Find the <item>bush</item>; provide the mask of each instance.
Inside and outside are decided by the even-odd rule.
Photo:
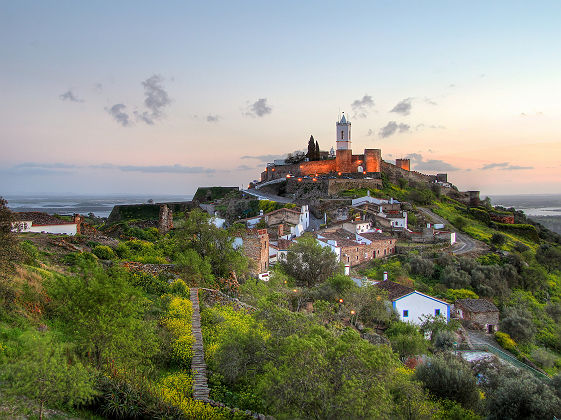
[[[98,245],[92,250],[93,254],[97,256],[99,258],[105,260],[110,260],[115,259],[115,254],[113,250],[108,246],[102,245]]]
[[[453,221],[454,226],[460,230],[464,230],[467,226],[469,222],[468,221],[467,219],[461,216],[457,216]]]
[[[124,242],[120,242],[114,250],[117,255],[120,259],[128,259],[131,257],[132,253],[130,248]]]
[[[394,322],[385,332],[389,339],[393,350],[399,354],[401,361],[411,356],[422,354],[428,349],[428,343],[417,327],[413,324],[401,322]]]
[[[533,339],[536,331],[531,315],[527,310],[516,308],[511,308],[505,317],[500,321],[500,330],[508,334],[517,342],[531,342]]]
[[[516,342],[512,339],[508,333],[506,333],[498,331],[499,332],[495,332],[495,338],[501,347],[515,354],[517,354],[518,350],[516,346]]]
[[[548,351],[544,348],[539,347],[532,350],[531,356],[534,362],[543,368],[552,368],[558,358],[555,355]]]
[[[449,355],[437,356],[430,359],[425,363],[418,366],[415,372],[415,377],[422,382],[424,386],[430,393],[439,398],[445,398],[453,400],[468,408],[473,407],[479,402],[479,391],[477,387],[475,376],[473,375],[469,366],[463,359]]]
[[[444,330],[442,331],[438,331],[435,336],[434,341],[434,348],[438,351],[448,351],[453,349],[456,342],[456,336],[453,332]]]
[[[177,279],[171,283],[169,287],[169,289],[170,293],[179,296],[186,298],[190,298],[190,290],[189,288],[184,281],[180,279]]]
[[[487,409],[490,419],[552,419],[559,414],[560,406],[560,401],[553,389],[544,382],[533,376],[527,373],[519,371],[515,374],[511,374],[507,376],[499,377],[498,386],[493,391],[486,395]]]
[[[503,235],[499,233],[494,233],[491,238],[490,241],[493,245],[497,246],[501,246],[505,244],[507,240],[506,236]]]

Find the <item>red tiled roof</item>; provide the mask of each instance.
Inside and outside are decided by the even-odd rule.
[[[415,291],[414,289],[392,281],[386,280],[374,284],[379,288],[388,292],[388,296],[390,300],[394,300],[401,297],[409,294]]]
[[[380,241],[384,241],[392,239],[396,239],[394,238],[386,235],[382,233],[372,232],[368,232],[364,233],[359,233],[360,236],[374,242]]]

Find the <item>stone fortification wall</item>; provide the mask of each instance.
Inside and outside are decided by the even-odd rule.
[[[396,183],[399,178],[404,178],[408,180],[426,183],[434,182],[436,179],[436,175],[429,175],[423,174],[419,172],[413,171],[408,171],[394,165],[388,162],[382,161],[381,165],[381,169],[382,173],[386,174],[391,182]]]
[[[373,189],[377,189],[382,188],[382,179],[329,179],[328,182],[327,193],[331,196],[335,195],[342,191],[350,189],[358,189],[362,188]]]
[[[106,223],[114,223],[133,219],[140,220],[159,220],[160,208],[162,205],[166,205],[172,212],[182,212],[189,211],[197,207],[197,204],[190,201],[183,202],[171,202],[147,204],[117,205],[114,206],[111,213]]]
[[[378,189],[382,187],[382,180],[374,178],[368,179],[359,177],[350,179],[340,178],[325,179],[321,178],[316,181],[306,178],[299,180],[294,178],[287,179],[286,190],[286,194],[293,194],[297,193],[301,196],[304,194],[311,195],[317,195],[317,198],[337,195],[339,192],[351,189],[367,188],[370,189]]]
[[[396,159],[396,166],[404,170],[409,171],[410,171],[410,159]]]

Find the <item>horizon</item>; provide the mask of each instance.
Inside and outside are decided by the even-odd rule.
[[[2,154],[0,158],[0,194],[81,194],[90,195],[147,194],[146,190],[175,195],[194,194],[198,185],[246,185],[259,177],[267,162],[305,148],[311,134],[325,151],[335,145],[335,121],[343,110],[353,125],[353,149],[357,154],[366,148],[380,148],[385,161],[409,156],[413,170],[426,173],[448,172],[448,179],[461,190],[480,190],[482,195],[561,194],[561,110],[557,102],[561,91],[561,56],[553,54],[561,35],[557,17],[561,15],[561,2],[546,1],[535,4],[502,1],[465,3],[357,2],[344,8],[337,2],[272,4],[216,2],[211,4],[172,2],[163,4],[131,2],[98,2],[91,4],[66,1],[49,4],[22,1],[6,4],[0,20],[0,55],[11,58],[0,71]]]

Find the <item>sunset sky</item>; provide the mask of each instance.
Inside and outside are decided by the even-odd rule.
[[[383,160],[411,156],[413,169],[428,173],[448,172],[448,179],[462,189],[479,189],[484,194],[517,193],[561,193],[561,1],[368,1],[362,2],[174,1],[16,1],[1,1],[0,24],[0,194],[35,193],[193,193],[199,185],[245,185],[259,176],[267,161],[305,147],[311,134],[325,151],[335,145],[335,122],[341,110],[351,119],[353,148],[356,154],[366,148],[381,148]]]

